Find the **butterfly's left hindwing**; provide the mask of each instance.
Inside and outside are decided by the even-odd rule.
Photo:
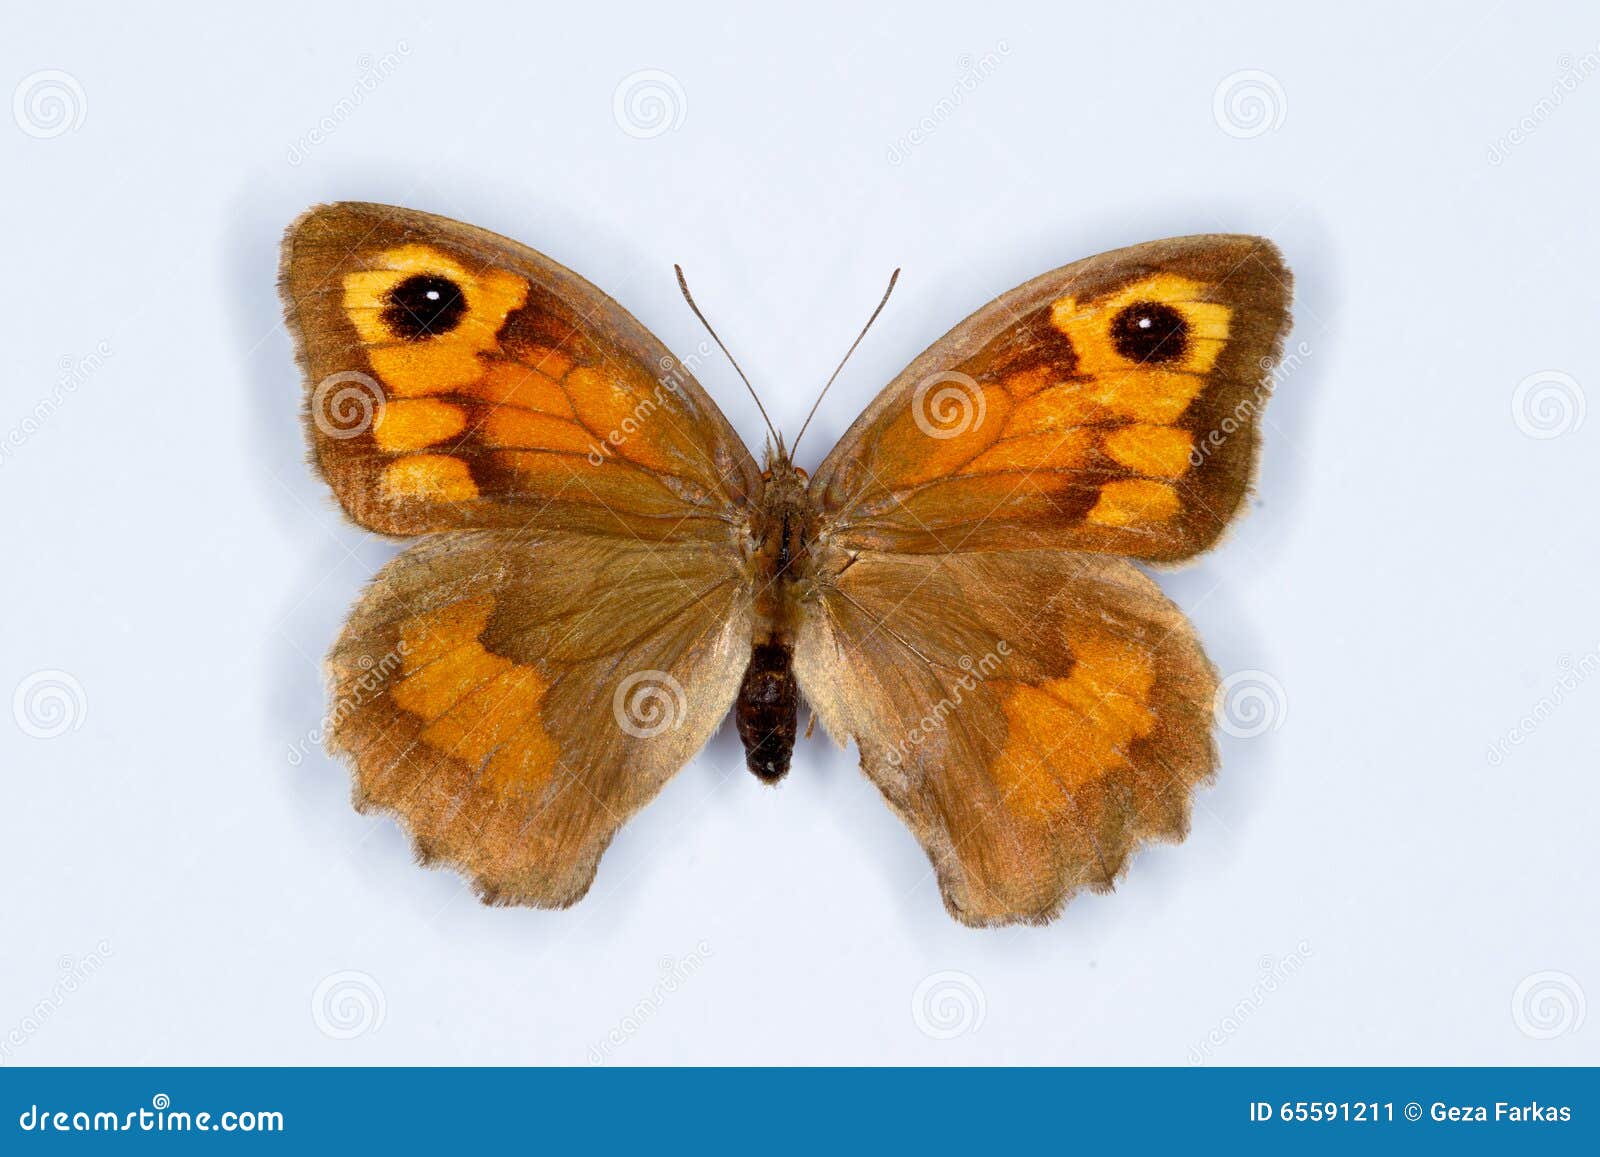
[[[751,594],[731,552],[704,548],[664,550],[642,542],[537,532],[490,531],[432,536],[389,563],[356,609],[329,658],[333,699],[331,745],[354,764],[356,805],[393,813],[406,824],[423,859],[440,859],[465,872],[486,901],[564,907],[585,894],[612,835],[703,745],[728,712],[749,655]]]

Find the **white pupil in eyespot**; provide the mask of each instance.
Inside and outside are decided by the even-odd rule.
[[[1151,319],[1147,317],[1140,317],[1137,323],[1138,327],[1142,329],[1149,329],[1153,324]],[[435,296],[437,295],[431,294],[429,296]]]
[[[436,290],[428,290],[425,295],[428,300],[433,301],[439,300],[441,294]],[[1143,322],[1140,324],[1148,324],[1148,322]]]

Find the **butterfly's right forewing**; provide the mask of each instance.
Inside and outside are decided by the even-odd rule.
[[[1179,561],[1209,547],[1239,508],[1252,476],[1260,422],[1289,318],[1290,275],[1271,242],[1245,236],[1200,236],[1153,242],[1073,263],[1004,294],[969,317],[908,367],[860,417],[816,472],[811,493],[828,516],[835,541],[872,549],[924,552],[1041,548],[1085,551],[1156,561]]]

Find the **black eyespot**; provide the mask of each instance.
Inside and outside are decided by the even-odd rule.
[[[1188,347],[1189,327],[1181,312],[1169,305],[1157,302],[1137,302],[1121,310],[1112,321],[1110,335],[1119,355],[1136,363],[1157,364],[1177,360],[1183,356]]]
[[[448,333],[458,326],[466,310],[466,302],[460,287],[449,278],[432,274],[419,274],[402,281],[390,291],[381,318],[391,333],[404,340],[417,341]]]

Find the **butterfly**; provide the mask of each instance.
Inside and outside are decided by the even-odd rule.
[[[1290,277],[1275,246],[1257,237],[1206,234],[1134,246],[1057,268],[989,302],[916,359],[867,408],[809,478],[776,435],[760,466],[681,360],[606,294],[539,252],[463,223],[387,205],[341,203],[312,208],[287,230],[281,291],[306,383],[306,423],[314,462],[353,521],[381,535],[417,540],[381,570],[354,608],[330,655],[329,746],[353,765],[355,806],[395,814],[411,834],[421,861],[453,865],[489,903],[566,907],[588,892],[607,844],[733,712],[751,772],[771,783],[788,771],[802,698],[836,742],[855,741],[863,770],[926,849],[949,913],[970,926],[1049,921],[1079,889],[1109,890],[1141,843],[1185,837],[1193,793],[1217,768],[1211,716],[1218,679],[1189,622],[1135,563],[1176,564],[1210,548],[1241,506],[1251,481],[1261,416],[1289,320]]]

